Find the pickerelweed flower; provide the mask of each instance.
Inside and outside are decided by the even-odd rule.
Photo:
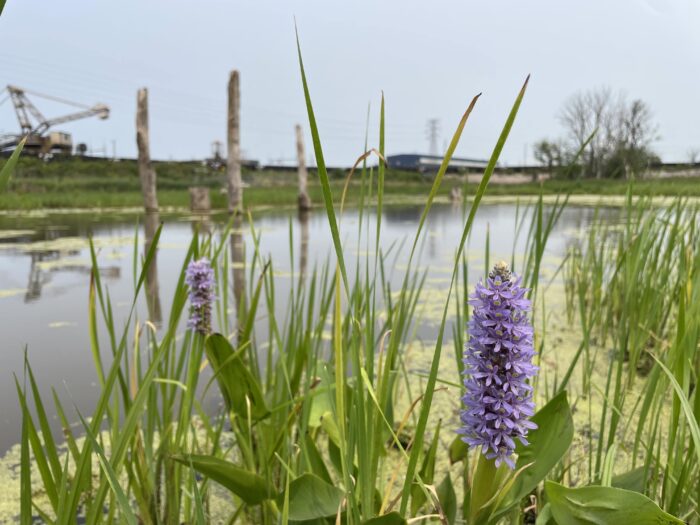
[[[534,414],[534,403],[532,399],[532,388],[527,381],[536,374],[538,368],[531,363],[535,353],[533,347],[533,328],[527,316],[532,304],[524,297],[528,290],[520,286],[520,279],[511,273],[505,261],[496,264],[484,284],[480,280],[469,302],[475,308],[470,321],[468,339],[463,360],[465,367],[464,384],[466,391],[462,398],[464,408],[461,413],[462,426],[459,431],[464,442],[475,448],[479,447],[488,459],[494,459],[497,467],[504,461],[511,469],[515,468],[513,457],[516,438],[526,446],[528,429],[538,428],[529,418]]]
[[[185,275],[185,283],[189,286],[190,316],[188,322],[188,327],[204,335],[211,333],[211,315],[212,303],[215,297],[214,289],[215,285],[214,276],[214,272],[208,259],[202,258],[200,259],[191,261],[188,265]]]

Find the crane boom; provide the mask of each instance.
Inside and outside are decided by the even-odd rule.
[[[21,132],[12,139],[5,139],[0,145],[2,150],[15,146],[24,135],[28,138],[25,148],[28,153],[34,150],[41,155],[49,153],[54,149],[58,149],[62,152],[69,153],[72,148],[72,143],[70,135],[66,133],[55,133],[47,134],[50,128],[56,125],[81,119],[96,116],[101,119],[108,119],[110,111],[109,107],[103,104],[96,104],[91,107],[81,104],[34,92],[12,85],[8,85],[7,90],[14,107],[20,126]],[[28,93],[37,96],[80,108],[80,111],[61,116],[48,119],[42,113],[27,96]],[[58,139],[50,137],[55,134]]]
[[[97,104],[91,108],[83,111],[47,120],[43,122],[32,131],[36,133],[42,134],[48,130],[52,126],[76,120],[93,116],[96,116],[101,119],[107,119],[109,116],[109,107],[103,104]]]

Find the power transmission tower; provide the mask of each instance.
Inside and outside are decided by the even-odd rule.
[[[430,154],[435,156],[438,155],[438,141],[440,130],[440,121],[436,118],[432,118],[427,121],[426,126],[426,135],[429,141],[429,150]]]

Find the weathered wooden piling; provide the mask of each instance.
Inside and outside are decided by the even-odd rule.
[[[211,210],[210,189],[206,187],[189,187],[190,203],[190,209],[193,213],[202,214],[208,214]]]
[[[150,154],[149,137],[148,100],[148,91],[146,88],[138,89],[137,98],[136,136],[138,151],[138,170],[141,183],[145,209],[147,213],[158,212],[158,205],[156,189],[156,174],[151,164]]]
[[[296,133],[297,168],[299,189],[298,200],[298,204],[300,212],[308,210],[311,208],[311,201],[309,196],[307,187],[308,175],[305,159],[305,154],[304,141],[302,127],[297,124],[295,129]]]
[[[241,207],[242,195],[241,161],[240,156],[240,83],[238,70],[231,71],[228,86],[228,108],[227,131],[227,147],[228,151],[227,166],[228,200],[229,201],[228,208],[229,213],[233,213],[239,211]]]

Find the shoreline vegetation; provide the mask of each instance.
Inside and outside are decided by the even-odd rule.
[[[76,158],[45,163],[34,158],[21,158],[6,191],[0,194],[0,211],[46,208],[55,209],[142,208],[142,197],[135,161],[87,160]],[[503,198],[529,196],[571,194],[573,203],[582,199],[588,204],[594,196],[624,196],[630,188],[633,195],[668,197],[682,196],[700,197],[700,177],[672,176],[661,178],[643,178],[632,182],[621,179],[554,179],[537,182],[508,183],[509,174],[495,173],[489,189],[489,198]],[[197,162],[158,162],[153,164],[157,172],[159,201],[164,208],[189,209],[189,186],[203,186],[210,188],[212,209],[226,209],[225,172],[213,170]],[[244,205],[249,208],[296,205],[298,190],[295,171],[257,170],[243,170],[243,179],[246,183]],[[396,204],[422,202],[433,181],[433,175],[387,169],[385,175],[384,202]],[[474,195],[478,186],[461,174],[446,174],[436,199],[448,200],[451,189],[460,188],[466,200]],[[329,177],[333,196],[339,203],[348,170],[330,170]],[[323,202],[322,190],[317,177],[310,177],[309,192],[312,202],[318,206]],[[350,182],[347,202],[353,204],[362,183],[360,177],[354,175]],[[0,160],[1,167],[6,160]]]

